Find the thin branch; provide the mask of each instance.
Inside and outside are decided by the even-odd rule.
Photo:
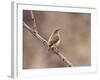
[[[36,33],[37,32],[37,28],[35,19],[33,11],[30,11],[31,19],[32,17],[32,23],[33,29]]]
[[[48,45],[48,43],[43,37],[42,38],[36,30],[36,32],[29,27],[24,21],[23,24],[27,30],[28,29],[36,38],[38,38],[43,44]]]
[[[24,21],[23,24],[27,30],[28,30],[37,38],[44,44],[48,47],[48,44],[47,40],[46,40],[41,36],[39,34],[36,28],[36,25],[33,13],[34,12],[30,11],[32,19],[33,21],[34,19],[33,24],[34,30],[32,30]],[[53,52],[53,53],[57,54],[57,56],[67,65],[65,66],[72,67],[73,66],[71,62],[65,57],[61,54],[62,53],[57,50],[51,49]]]
[[[62,55],[63,54],[58,51],[54,51],[54,53],[56,53],[59,57],[65,64],[66,66],[70,67],[74,66],[73,65],[67,58]]]

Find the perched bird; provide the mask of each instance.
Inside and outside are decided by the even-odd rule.
[[[59,47],[61,39],[60,36],[59,31],[62,29],[60,28],[58,29],[56,29],[51,35],[48,40],[49,48],[48,50],[55,48],[57,49]]]

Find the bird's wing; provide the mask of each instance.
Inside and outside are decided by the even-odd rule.
[[[53,36],[53,33],[52,33],[49,38],[48,41],[49,42],[50,42]]]
[[[56,43],[59,39],[59,37],[57,36],[51,36],[50,40],[49,41],[49,46],[51,46]]]

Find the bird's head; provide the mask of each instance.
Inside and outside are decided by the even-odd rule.
[[[60,28],[59,28],[54,31],[56,33],[57,33],[62,29]]]

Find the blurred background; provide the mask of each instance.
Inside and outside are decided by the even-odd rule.
[[[53,31],[58,28],[62,28],[62,30],[60,32],[61,39],[61,43],[59,49],[59,50],[69,61],[73,63],[74,67],[86,66],[90,66],[91,64],[91,14],[89,13],[78,13],[64,12],[40,11],[34,11],[34,14],[37,26],[38,31],[41,36],[47,40],[49,40],[48,39]],[[58,56],[52,53],[48,52],[47,48],[35,37],[23,26],[23,69],[43,68],[52,68],[65,67],[65,65]],[[23,21],[27,23],[32,29],[32,22],[29,10],[23,10]]]

